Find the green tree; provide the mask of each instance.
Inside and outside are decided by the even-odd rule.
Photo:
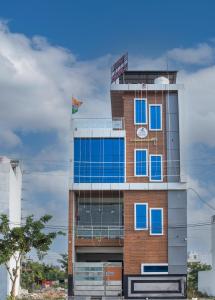
[[[201,294],[198,291],[198,272],[201,271],[211,270],[211,266],[200,262],[189,262],[188,265],[188,295],[191,299],[193,297],[197,297]]]
[[[26,260],[26,261],[22,263],[21,278],[21,286],[25,289],[32,291],[35,286],[37,286],[41,285],[42,280],[61,280],[65,279],[65,272],[60,269],[59,267],[42,263],[38,261],[37,262],[29,260]]]
[[[10,293],[11,299],[15,299],[15,288],[18,276],[20,269],[20,263],[21,257],[25,256],[28,253],[33,249],[37,251],[38,255],[45,255],[50,248],[53,241],[58,235],[62,235],[62,232],[50,232],[46,233],[44,232],[46,225],[52,217],[50,215],[46,215],[35,221],[33,216],[28,216],[26,219],[25,224],[19,227],[15,227],[11,228],[8,216],[3,214],[4,215],[0,215],[0,265],[3,264],[6,268],[12,283],[12,287]],[[10,258],[13,258],[15,263],[14,267],[11,269],[9,265]]]
[[[68,274],[68,254],[66,253],[62,254],[60,254],[61,257],[62,258],[58,259],[59,264],[60,262],[61,268],[66,272],[64,273]]]
[[[60,267],[51,265],[43,264],[44,271],[45,275],[45,279],[48,280],[60,280],[65,279],[65,272],[60,269]]]
[[[22,288],[32,291],[34,285],[38,285],[42,282],[41,281],[45,279],[44,269],[42,264],[38,262],[30,261],[24,261],[26,262],[22,262],[21,275],[21,284]]]

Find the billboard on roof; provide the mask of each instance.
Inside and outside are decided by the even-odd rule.
[[[111,83],[115,82],[127,69],[128,71],[128,53],[126,53],[123,55],[112,65],[111,70]]]

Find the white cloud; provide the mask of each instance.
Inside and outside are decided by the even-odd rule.
[[[205,65],[213,62],[214,58],[215,52],[213,47],[205,43],[202,43],[193,48],[176,48],[169,51],[168,52],[168,58],[173,60],[176,61],[186,64]]]
[[[12,148],[22,144],[21,140],[20,139],[15,133],[8,129],[2,129],[4,130],[0,130],[0,145],[1,147]]]
[[[186,113],[188,118],[187,119],[187,128],[189,135],[189,143],[203,143],[210,146],[215,147],[215,131],[213,130],[215,117],[215,91],[214,86],[215,70],[215,66],[210,66],[212,67],[203,68],[195,72],[189,73],[182,72],[181,77],[181,81],[185,83],[185,101],[187,105],[183,107],[188,110]]]
[[[20,130],[29,131],[46,131],[55,130],[61,133],[68,130],[71,110],[71,99],[72,95],[85,99],[87,99],[82,110],[85,111],[88,106],[96,115],[99,111],[101,112],[108,94],[106,85],[107,75],[104,71],[109,57],[102,58],[95,61],[81,62],[77,61],[73,54],[67,50],[59,47],[51,46],[44,38],[36,37],[30,39],[21,34],[11,33],[5,25],[0,25],[0,90],[1,88],[0,103],[1,107],[0,114],[0,128],[4,128],[4,134],[8,134],[8,139],[10,139],[11,131]]]
[[[129,56],[129,69],[134,70],[166,70],[167,68],[167,55],[165,54],[158,57],[153,58],[149,57],[137,56],[139,55],[133,56]]]

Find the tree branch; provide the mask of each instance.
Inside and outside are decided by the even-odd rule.
[[[11,271],[10,270],[10,266],[9,268],[8,263],[5,263],[5,266],[11,280],[13,283],[14,278],[13,280],[13,275]]]

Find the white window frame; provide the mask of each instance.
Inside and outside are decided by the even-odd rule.
[[[156,208],[158,207],[154,208],[155,207],[151,208],[150,209],[150,235],[153,236],[163,236],[164,234],[164,227],[163,229],[164,224],[163,209],[164,208]],[[151,212],[154,210],[160,210],[161,212],[161,224],[162,232],[160,233],[152,233],[152,217]]]
[[[138,202],[134,203],[134,227],[135,231],[144,231],[148,230],[148,203],[142,202],[140,202],[136,203]],[[137,228],[136,225],[136,209],[137,205],[145,205],[146,207],[146,227],[144,228]]]
[[[142,148],[141,149],[135,148],[134,151],[134,173],[135,177],[148,177],[148,172],[149,174],[148,169],[148,160],[149,162],[148,157],[148,149]],[[137,175],[136,172],[136,161],[137,163],[136,159],[136,155],[137,151],[145,151],[146,153],[146,174],[144,175]]]
[[[168,266],[168,263],[142,263],[141,266],[141,273],[142,275],[145,274],[153,275],[158,274],[168,274],[168,272],[144,272],[144,266]]]
[[[134,98],[134,124],[137,125],[147,125],[148,123],[148,111],[147,98]],[[136,122],[136,101],[138,100],[145,101],[146,105],[146,122],[144,123],[140,123]]]
[[[162,108],[162,104],[149,104],[149,130],[152,131],[161,131],[163,130],[162,128],[163,126],[162,121],[163,123],[163,119],[162,116],[163,118]],[[161,119],[161,128],[157,129],[152,129],[151,126],[151,107],[154,106],[158,106],[160,107]]]
[[[150,174],[149,178],[151,182],[163,182],[163,155],[161,154],[150,154],[149,159],[149,168]],[[151,157],[154,156],[161,157],[161,179],[158,180],[154,179],[151,178]]]

